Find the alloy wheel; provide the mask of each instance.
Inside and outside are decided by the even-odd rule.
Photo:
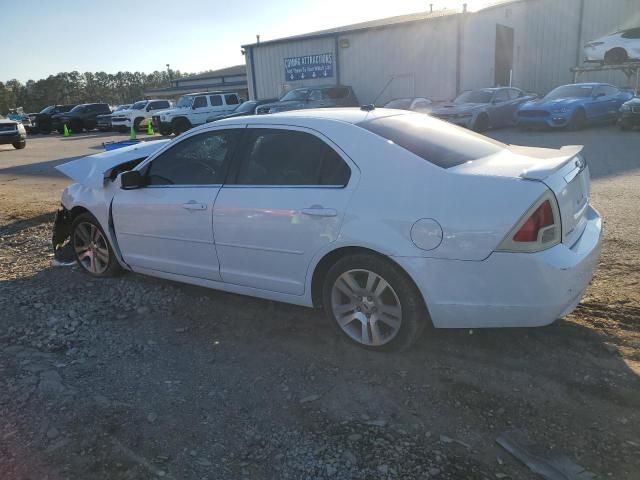
[[[102,274],[107,270],[109,263],[109,251],[107,242],[99,228],[93,224],[88,222],[83,222],[78,224],[74,230],[73,240],[73,244],[77,257],[78,261],[84,269],[93,274]]]
[[[331,297],[331,306],[333,314],[340,328],[351,338],[355,341],[366,346],[377,347],[387,344],[398,334],[402,323],[402,307],[398,296],[390,284],[379,275],[369,270],[360,269],[346,271],[336,279],[332,288]]]

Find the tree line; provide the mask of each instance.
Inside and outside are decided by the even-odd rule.
[[[103,102],[111,105],[126,104],[142,98],[145,90],[170,87],[169,75],[167,71],[155,71],[148,74],[140,72],[120,72],[113,74],[102,72],[84,72],[73,71],[59,73],[37,81],[29,80],[24,84],[15,79],[0,83],[0,114],[6,114],[10,108],[23,107],[25,113],[38,112],[48,105],[57,104],[75,104],[97,102]],[[172,69],[171,74],[173,80],[186,75]]]

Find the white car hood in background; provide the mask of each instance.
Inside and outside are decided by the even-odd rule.
[[[125,163],[136,159],[145,158],[149,156],[171,141],[167,139],[142,142],[138,144],[80,158],[60,165],[55,168],[66,176],[79,183],[89,188],[100,189],[104,187],[104,180],[110,173],[113,168]]]

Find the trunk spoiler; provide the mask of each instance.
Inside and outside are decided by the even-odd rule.
[[[567,165],[571,160],[575,160],[576,164],[576,174],[583,170],[586,166],[586,162],[580,154],[584,147],[580,145],[574,145],[570,146],[563,146],[558,150],[533,147],[513,146],[509,147],[512,152],[519,154],[541,159],[542,161],[522,172],[519,176],[524,179],[537,180],[543,180]]]

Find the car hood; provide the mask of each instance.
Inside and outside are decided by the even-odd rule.
[[[189,107],[175,107],[169,109],[161,110],[154,112],[153,116],[171,115],[180,113],[189,112],[193,110]]]
[[[465,113],[472,112],[478,110],[484,109],[489,104],[479,103],[469,103],[459,104],[447,103],[436,107],[432,109],[431,113],[434,114],[443,113],[450,114]]]
[[[115,167],[136,159],[149,156],[171,141],[170,139],[159,140],[142,142],[138,144],[85,157],[74,160],[55,167],[59,171],[76,182],[93,189],[100,189],[104,187],[104,179],[109,176],[111,172]]]
[[[547,100],[541,99],[530,101],[526,103],[522,106],[522,109],[555,109],[565,107],[569,107],[575,105],[581,104],[585,102],[590,100],[590,98],[559,98],[561,99]]]

